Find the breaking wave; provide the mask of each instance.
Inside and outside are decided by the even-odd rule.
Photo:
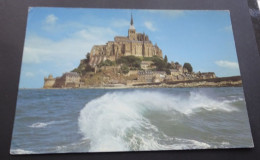
[[[169,124],[171,124],[180,116],[186,117],[203,112],[211,112],[215,111],[226,112],[233,112],[239,110],[230,104],[234,102],[231,100],[226,100],[222,101],[213,99],[206,95],[198,92],[191,92],[187,95],[171,95],[159,92],[135,91],[130,92],[120,92],[108,93],[87,103],[85,107],[80,112],[78,123],[80,131],[84,138],[90,140],[89,152],[110,151],[126,151],[149,150],[194,149],[203,149],[213,147],[204,142],[187,138],[182,138],[170,135],[161,130],[160,127],[165,122],[170,121]],[[162,118],[158,120],[158,116]]]

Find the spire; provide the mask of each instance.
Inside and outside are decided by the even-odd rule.
[[[131,20],[130,24],[133,25],[133,21],[132,12],[131,13]]]
[[[128,29],[135,30],[135,28],[133,24],[133,18],[132,13],[131,11],[131,15],[130,28]]]

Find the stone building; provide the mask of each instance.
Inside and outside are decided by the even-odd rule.
[[[164,79],[166,75],[166,72],[164,71],[156,71],[146,70],[142,70],[144,71],[139,71],[138,74],[138,79],[136,79],[140,82],[148,83],[157,82],[162,82]]]
[[[140,67],[141,65],[141,68],[145,70],[154,69],[157,67],[155,66],[154,66],[152,61],[142,61]]]
[[[200,73],[199,71],[198,75],[200,79],[207,79],[216,78],[216,76],[214,72],[208,72]]]
[[[51,76],[50,74],[47,79],[45,76],[44,81],[44,87],[42,88],[79,88],[81,85],[80,79],[81,79],[80,75],[78,73],[74,72],[66,72],[68,73],[64,73],[61,77],[53,78],[52,74]]]
[[[181,72],[177,69],[170,69],[170,72],[172,76],[178,76],[180,73]]]
[[[108,59],[112,61],[114,61],[118,58],[122,56],[129,56],[131,55],[141,57],[151,57],[156,55],[157,56],[162,57],[162,51],[157,45],[157,44],[153,45],[148,36],[144,33],[137,33],[134,26],[132,15],[131,16],[130,28],[128,30],[128,36],[118,36],[114,37],[114,41],[109,41],[104,45],[96,45],[92,47],[90,54],[90,58],[89,65],[93,67],[94,67],[100,63]]]

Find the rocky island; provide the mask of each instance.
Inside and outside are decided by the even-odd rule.
[[[64,74],[60,77],[55,78],[51,75],[44,78],[44,84],[43,88],[129,88],[174,87],[215,87],[238,86],[242,86],[242,81],[240,76],[230,77],[217,77],[214,72],[194,72],[191,63],[185,63],[182,65],[177,62],[168,62],[167,56],[163,56],[162,50],[158,47],[156,43],[154,44],[150,41],[148,36],[144,33],[137,33],[135,29],[132,16],[131,17],[130,26],[128,30],[128,36],[118,36],[114,37],[114,41],[109,41],[104,45],[96,45],[92,47],[91,52],[86,54],[86,58],[81,60],[79,66],[71,71]]]

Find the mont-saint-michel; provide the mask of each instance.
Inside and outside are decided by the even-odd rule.
[[[71,71],[65,73],[60,77],[54,78],[51,74],[47,77],[44,78],[44,84],[43,88],[101,88],[107,87],[110,88],[135,88],[158,87],[209,87],[242,86],[241,76],[225,77],[217,77],[214,72],[193,72],[192,64],[188,63],[180,64],[178,62],[168,61],[167,54],[163,55],[162,49],[157,44],[153,44],[148,35],[144,33],[140,33],[136,32],[132,15],[131,16],[130,25],[127,36],[115,36],[113,41],[109,41],[104,45],[94,45],[89,53],[86,54],[86,58],[81,60],[79,66]]]
[[[254,146],[252,138],[244,95],[231,24],[229,11],[167,10],[77,8],[32,7],[29,11],[26,32],[22,65],[10,153],[14,154],[71,153],[99,152],[181,150],[202,149],[235,148],[250,148]]]

